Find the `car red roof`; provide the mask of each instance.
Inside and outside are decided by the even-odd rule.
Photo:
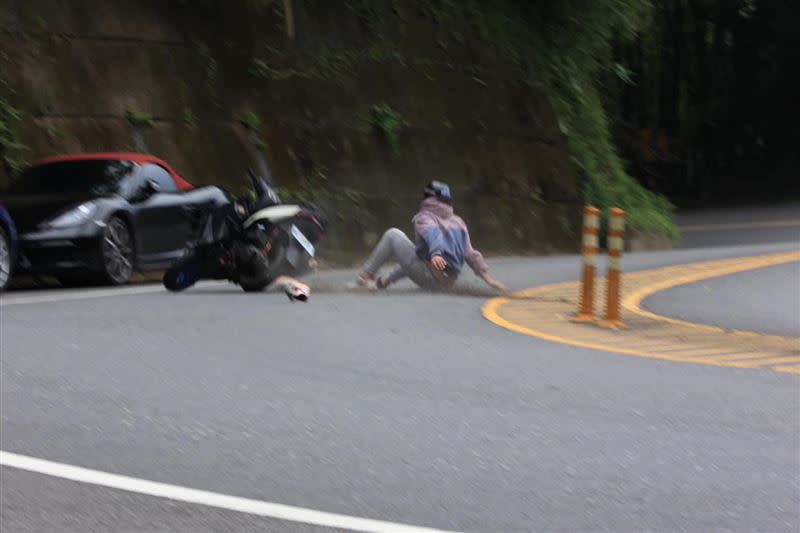
[[[35,165],[40,165],[53,163],[88,160],[119,160],[130,161],[139,164],[149,163],[161,166],[168,171],[173,178],[178,189],[184,191],[193,190],[194,186],[177,173],[170,165],[163,160],[155,156],[147,154],[134,152],[99,152],[97,153],[84,153],[68,154],[45,157],[35,162]]]

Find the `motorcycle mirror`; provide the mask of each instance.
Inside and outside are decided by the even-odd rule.
[[[261,177],[256,175],[251,169],[247,169],[249,174],[253,188],[257,198],[262,199],[269,195],[269,188],[268,186]]]

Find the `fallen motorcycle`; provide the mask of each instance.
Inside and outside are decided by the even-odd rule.
[[[283,204],[274,189],[261,178],[250,172],[253,194],[253,200],[236,199],[228,195],[228,202],[214,207],[200,215],[199,229],[197,237],[186,253],[167,270],[163,277],[163,284],[169,291],[183,291],[203,279],[228,280],[239,285],[246,292],[262,291],[280,276],[300,276],[309,270],[316,254],[316,246],[324,233],[326,224],[318,208],[312,204]]]

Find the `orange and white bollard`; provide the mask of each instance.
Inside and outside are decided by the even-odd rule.
[[[582,246],[583,263],[581,281],[581,293],[578,313],[570,320],[574,322],[583,323],[595,321],[594,306],[594,290],[598,248],[599,244],[598,236],[599,226],[599,210],[592,206],[585,206],[584,211]]]
[[[612,208],[610,212],[608,236],[608,250],[609,262],[606,282],[607,288],[606,311],[604,319],[598,323],[601,328],[617,329],[625,327],[620,315],[621,273],[621,261],[624,248],[624,210],[617,208]]]

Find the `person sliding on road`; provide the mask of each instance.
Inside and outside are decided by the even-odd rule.
[[[374,285],[382,290],[399,280],[407,277],[422,288],[431,290],[452,288],[465,262],[490,287],[505,292],[509,291],[506,286],[489,275],[487,264],[480,252],[472,248],[467,226],[461,218],[453,213],[451,190],[447,184],[435,180],[425,187],[423,200],[418,212],[412,219],[416,236],[416,245],[401,230],[394,228],[387,230],[364,265],[356,282],[357,286],[366,287]],[[387,276],[376,277],[381,267],[390,260],[399,263]]]

